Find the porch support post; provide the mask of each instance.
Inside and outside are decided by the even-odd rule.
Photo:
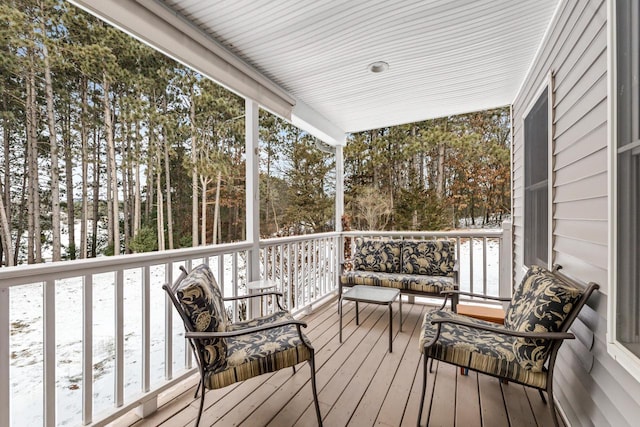
[[[336,145],[335,150],[336,185],[335,208],[335,231],[339,233],[343,232],[342,218],[344,214],[344,166],[343,145]],[[335,262],[333,282],[336,288],[338,287],[341,264],[344,258],[344,240],[342,236],[336,237],[337,243],[337,258],[333,261]]]
[[[252,244],[252,248],[248,251],[247,268],[247,282],[260,279],[259,250],[260,232],[260,219],[259,214],[260,210],[259,185],[259,108],[257,103],[250,99],[246,99],[245,104],[245,122],[246,178],[246,240]],[[257,304],[250,304],[251,309],[250,312],[252,317],[256,315],[255,311],[259,308]]]
[[[0,425],[6,426],[10,425],[10,368],[10,288],[1,288],[0,291]]]
[[[499,258],[500,262],[499,273],[499,297],[512,297],[513,279],[512,275],[513,271],[512,256],[513,251],[512,242],[512,223],[509,221],[503,221],[502,226],[502,236],[500,240]]]
[[[344,167],[343,146],[338,144],[335,148],[335,157],[336,179],[335,217],[335,232],[343,232],[342,221],[342,217],[344,213]]]

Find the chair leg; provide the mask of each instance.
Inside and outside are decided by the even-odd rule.
[[[318,425],[320,427],[322,427],[322,417],[320,412],[316,381],[315,360],[315,356],[313,350],[310,357],[309,362],[311,373],[311,381],[315,407],[317,417]]]
[[[202,378],[201,378],[195,390],[194,397],[194,399],[198,398],[198,394],[200,390],[202,382]]]
[[[429,366],[429,372],[432,373],[433,373],[433,363],[434,359],[431,359]],[[426,364],[426,361],[425,362]]]
[[[542,390],[540,389],[538,389],[539,394],[541,398],[541,399],[546,406],[547,402],[547,401]]]
[[[195,423],[195,427],[198,427],[200,422],[203,410],[205,395],[205,389],[203,380],[201,379],[199,385],[202,384],[202,389],[201,393],[199,410],[197,418]]]
[[[551,414],[554,424],[555,427],[559,427],[559,423],[558,420],[555,406],[555,402],[553,398],[553,393],[552,378],[550,377],[548,382],[547,389],[547,401],[549,409],[551,412]]]
[[[296,373],[296,366],[291,367],[293,368],[293,372],[295,376]]]
[[[426,396],[427,374],[428,359],[426,356],[422,356],[424,357],[423,372],[423,380],[421,397],[417,422],[417,426],[420,427],[420,423],[422,415],[425,397]],[[430,361],[433,362],[433,359]]]

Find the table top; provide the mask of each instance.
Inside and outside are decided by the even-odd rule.
[[[247,283],[247,289],[250,290],[262,290],[274,288],[278,285],[277,284],[274,280],[268,279],[263,279],[261,280],[251,281]]]
[[[358,285],[353,287],[349,290],[345,290],[342,296],[342,300],[346,300],[375,303],[386,304],[394,301],[400,293],[400,290],[395,288],[389,288],[376,286]]]

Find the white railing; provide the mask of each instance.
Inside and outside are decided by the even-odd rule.
[[[505,223],[502,229],[465,230],[421,232],[351,231],[342,233],[353,255],[355,248],[355,238],[360,237],[426,240],[443,239],[456,240],[456,258],[459,263],[459,277],[461,290],[484,295],[510,297],[511,293],[510,255],[511,251],[511,229],[509,223]]]
[[[480,293],[505,295],[510,289],[510,250],[510,228],[505,230],[446,232],[365,232],[326,233],[264,240],[259,242],[259,256],[251,255],[255,246],[249,243],[237,243],[150,253],[4,268],[0,269],[0,426],[19,425],[91,424],[104,425],[134,409],[143,417],[156,410],[158,395],[195,372],[194,360],[184,339],[184,327],[160,286],[177,278],[181,265],[190,268],[203,262],[211,266],[225,297],[244,294],[251,260],[258,260],[260,277],[274,280],[285,297],[286,306],[295,313],[305,311],[335,293],[345,243],[359,236],[426,239],[451,238],[456,239],[462,288]],[[244,317],[246,307],[232,305],[227,308],[234,319]]]
[[[260,261],[262,278],[272,279],[279,286],[278,290],[283,292],[289,308],[293,313],[310,309],[311,305],[317,302],[337,289],[337,279],[340,255],[340,233],[322,233],[316,234],[263,240],[260,244],[261,254]]]
[[[178,276],[180,266],[191,267],[204,262],[211,266],[225,296],[236,296],[246,282],[248,252],[252,246],[248,242],[150,253],[4,268],[0,269],[0,425],[54,425],[64,423],[71,425],[90,424],[103,425],[136,408],[142,417],[156,409],[157,395],[192,374],[195,368],[191,353],[184,339],[184,327],[161,287],[162,283],[171,282]],[[237,318],[236,307],[230,306],[228,310]]]

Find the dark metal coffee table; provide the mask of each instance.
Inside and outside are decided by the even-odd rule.
[[[399,331],[402,332],[402,300],[399,289],[374,286],[358,285],[343,293],[339,302],[339,326],[340,330],[339,335],[340,344],[342,341],[342,301],[354,301],[356,305],[356,325],[359,325],[358,303],[361,302],[382,305],[387,305],[389,309],[389,352],[392,352],[392,304],[397,298],[399,302]]]

